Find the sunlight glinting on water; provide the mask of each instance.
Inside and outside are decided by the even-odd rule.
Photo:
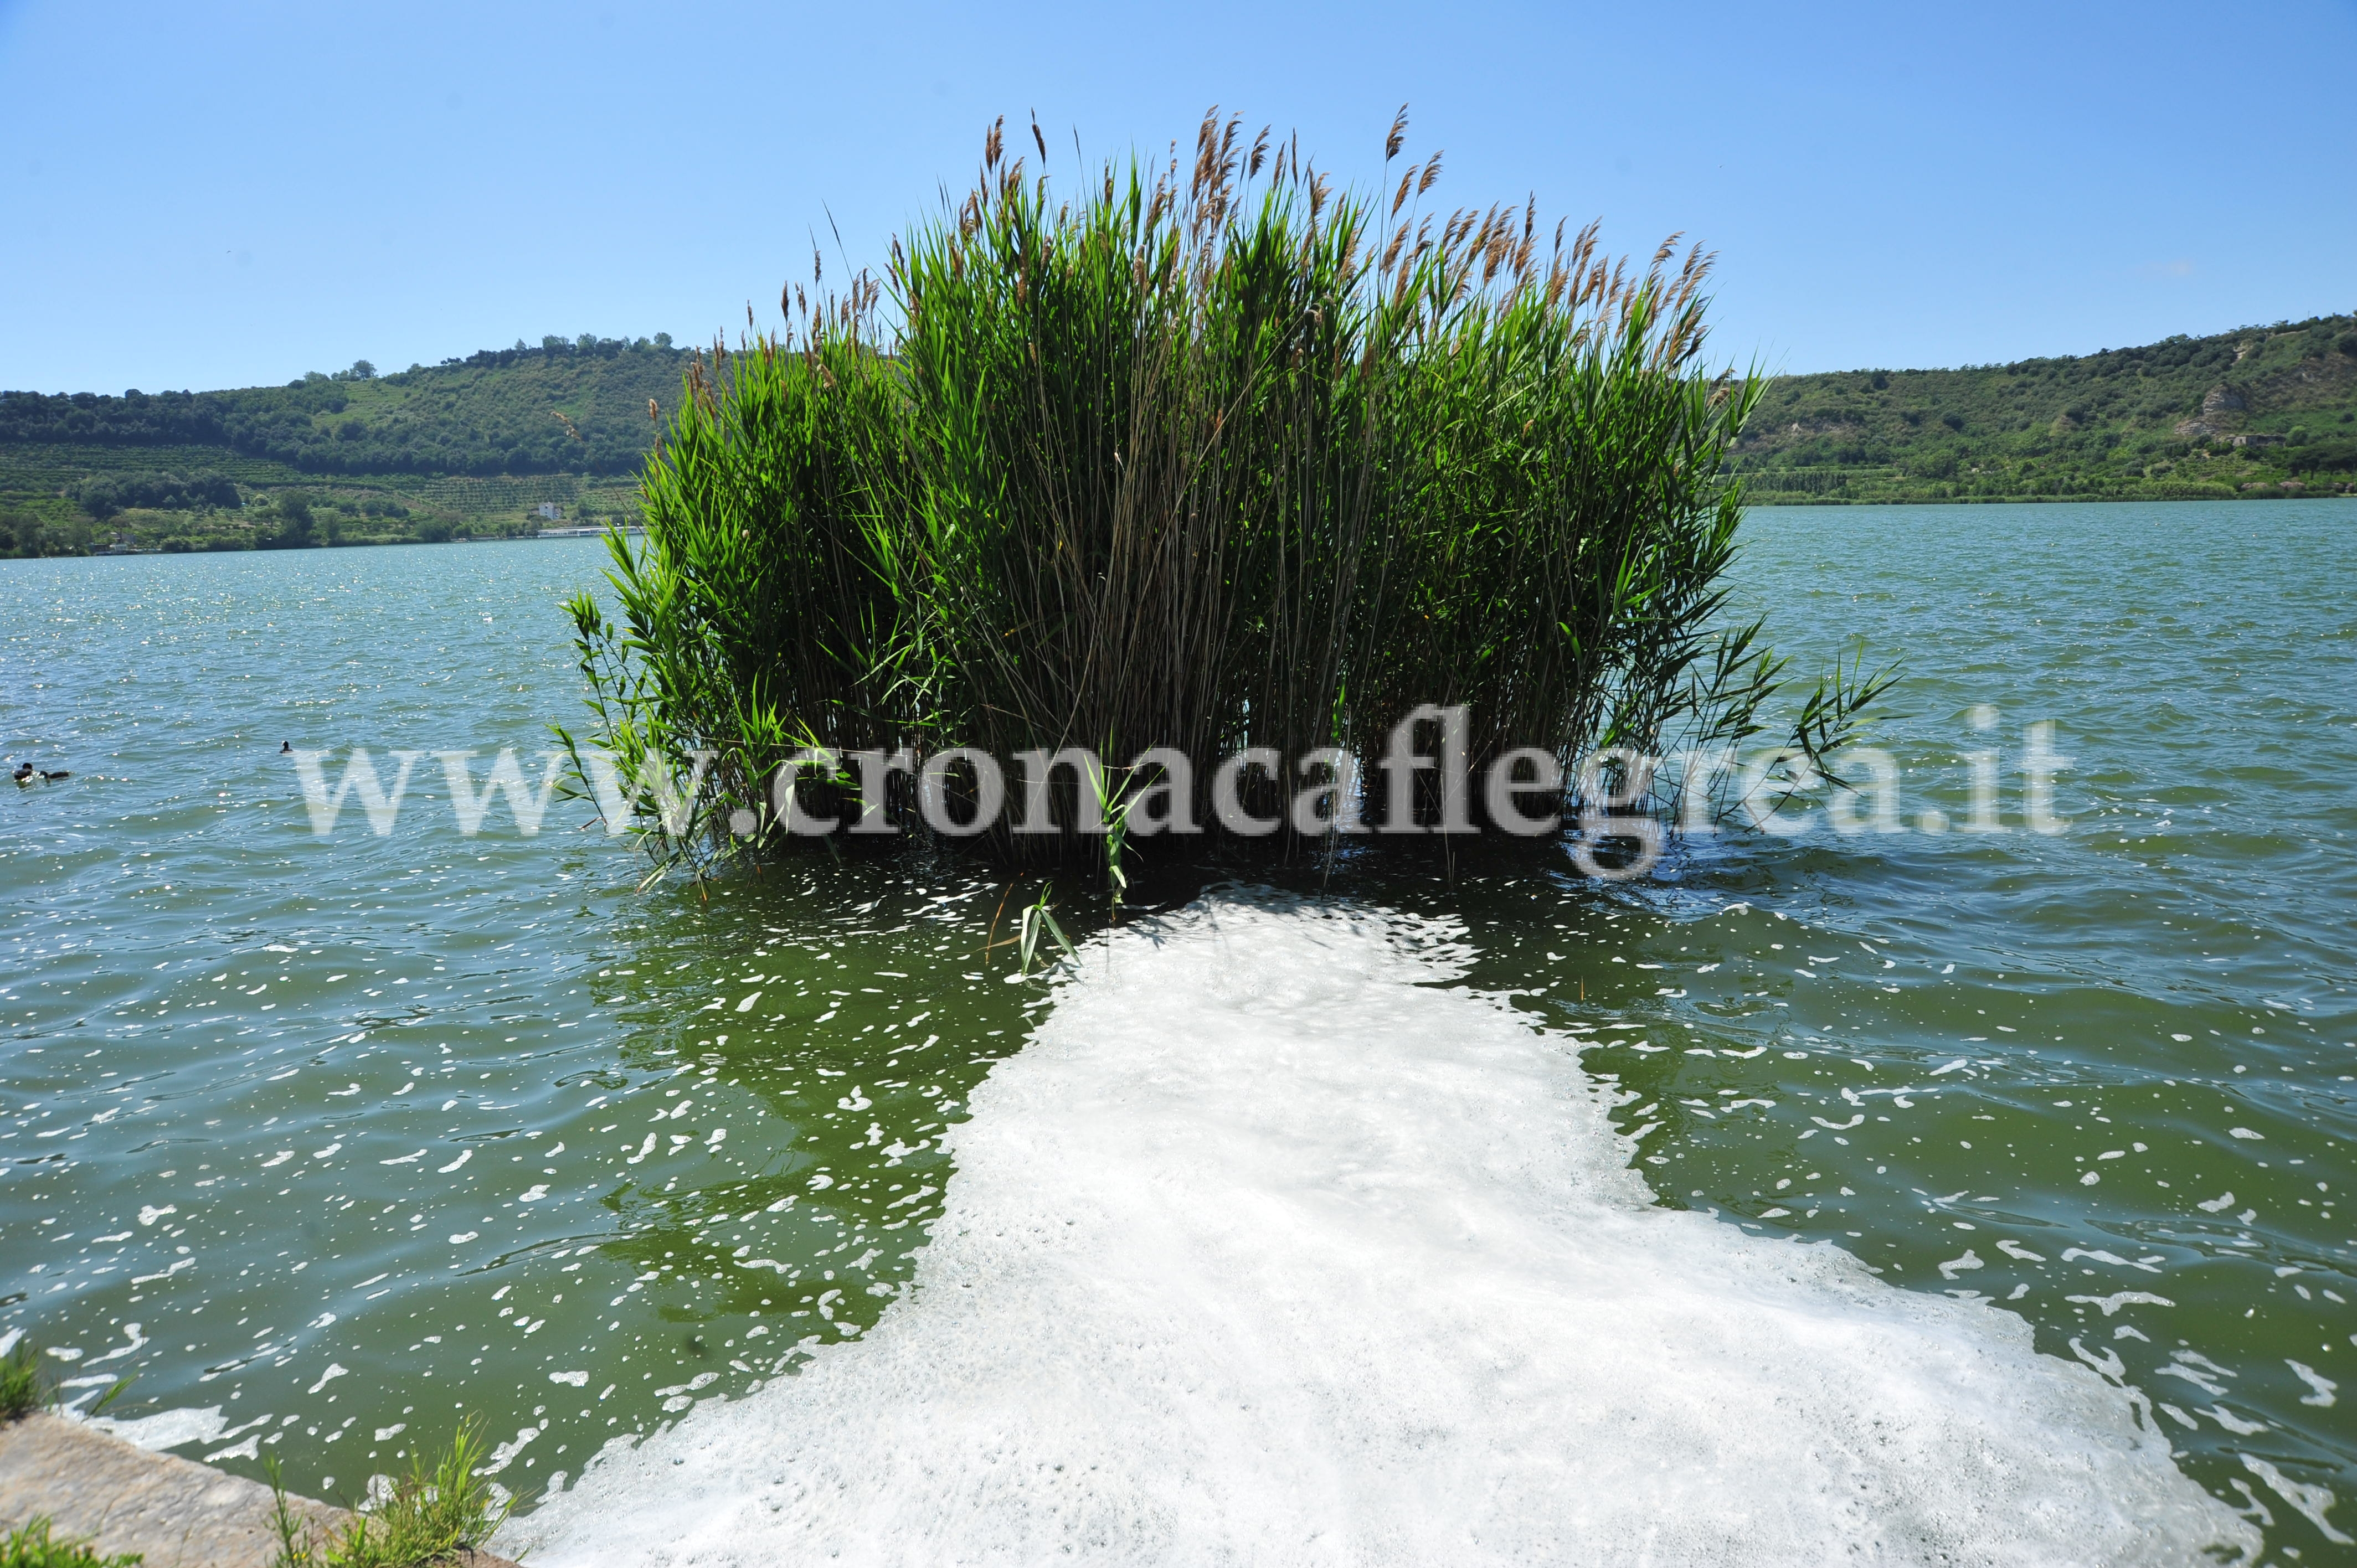
[[[1895,759],[1907,832],[1684,840],[1652,881],[1599,886],[1533,845],[1439,860],[1371,854],[1277,880],[1346,901],[1392,935],[1322,978],[1299,933],[1232,912],[1225,968],[1177,942],[1138,996],[1100,971],[1057,999],[982,955],[1007,884],[951,860],[800,861],[709,886],[630,891],[638,870],[568,802],[525,839],[503,812],[462,838],[429,755],[387,837],[354,808],[316,839],[281,746],[535,752],[578,696],[558,600],[597,575],[595,542],[10,564],[0,575],[9,750],[75,776],[15,793],[0,828],[12,907],[0,986],[8,1070],[0,1140],[0,1334],[29,1333],[78,1400],[135,1375],[109,1413],[127,1436],[252,1476],[274,1455],[296,1488],[347,1496],[481,1414],[502,1482],[527,1497],[577,1484],[517,1527],[597,1556],[567,1520],[730,1434],[773,1434],[730,1460],[790,1518],[861,1541],[881,1504],[799,1492],[945,1395],[863,1372],[952,1348],[983,1389],[1041,1389],[1009,1422],[1082,1422],[1087,1386],[1151,1415],[1083,1481],[998,1495],[957,1526],[1015,1554],[1070,1526],[1185,1555],[1212,1541],[1151,1456],[1189,1450],[1125,1326],[1152,1321],[1205,1380],[1264,1405],[1227,1439],[1284,1447],[1297,1481],[1351,1519],[1383,1516],[1384,1498],[1321,1486],[1353,1421],[1376,1464],[1506,1477],[1531,1501],[1483,1538],[1502,1555],[1544,1556],[1544,1520],[1618,1541],[1610,1498],[1566,1502],[1547,1435],[1612,1404],[1576,1364],[1606,1232],[1647,1308],[1789,1257],[1803,1282],[1759,1288],[1839,1351],[1736,1353],[1761,1329],[1736,1314],[1619,1349],[1663,1402],[1648,1453],[1711,1470],[1673,1430],[1676,1402],[1779,1389],[1813,1413],[1738,1435],[1830,1455],[1868,1397],[1843,1385],[1875,1335],[1900,1335],[1878,1409],[1926,1453],[1972,1429],[2025,1469],[1981,1491],[2026,1509],[2018,1560],[2149,1560],[2169,1542],[2255,1530],[2315,1562],[2350,1560],[2335,1510],[2356,1484],[2346,1150],[2357,1058],[2344,916],[2357,902],[2357,629],[2332,588],[2352,564],[2344,503],[1758,511],[1739,583],[1805,666],[1856,632],[1909,666],[1871,737]],[[2013,1419],[1930,1395],[1968,1366],[2033,1402],[2155,1502],[2136,1539]],[[1060,1294],[964,1230],[1031,1205],[1080,1204],[1096,1229]],[[2018,763],[2036,720],[2057,724],[2059,835],[2027,832]],[[1889,1490],[1872,1520],[1942,1540],[1970,1488],[1947,1477]],[[1431,1129],[1470,1115],[1555,1173],[1520,1186]],[[1381,1219],[1412,1194],[1496,1216],[1491,1242]],[[1265,1360],[1186,1316],[1183,1297],[1316,1348]],[[1659,1503],[1658,1560],[1710,1549],[1713,1510]],[[1972,750],[1998,749],[2003,833],[1970,834]],[[1230,1502],[1236,1542],[1269,1528],[1224,1454],[1191,1472]],[[1187,905],[1206,879],[1146,844],[1140,901]],[[1834,1527],[1791,1476],[1770,1509],[1795,1541]],[[1477,1056],[1561,1111],[1558,1140],[1469,1064]],[[1135,1141],[1098,1146],[1056,1098],[1086,1090]],[[1157,1301],[1146,1230],[1193,1284]],[[1327,1345],[1389,1345],[1361,1383]],[[1437,1507],[1398,1527],[1446,1556]],[[1409,1076],[1348,1081],[1353,1048]],[[1057,894],[1077,927],[1097,897],[1075,883]],[[1448,933],[1411,963],[1404,931]],[[618,1435],[645,1445],[581,1472]],[[1381,1559],[1337,1533],[1335,1561]]]

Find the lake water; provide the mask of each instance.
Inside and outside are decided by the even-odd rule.
[[[2203,1544],[2311,1563],[2357,1561],[2333,1502],[2357,1487],[2350,1133],[2357,1051],[2348,931],[2357,903],[2357,506],[2320,502],[1755,511],[1739,585],[1806,667],[1858,634],[1908,665],[1871,736],[1897,759],[1902,832],[1687,840],[1652,881],[1590,884],[1556,850],[1361,857],[1254,890],[1147,857],[1143,921],[1094,940],[1062,979],[1011,984],[983,942],[1030,895],[958,860],[802,861],[707,886],[633,890],[640,868],[565,801],[527,838],[502,806],[462,837],[437,751],[536,751],[578,701],[561,598],[597,578],[595,542],[0,564],[4,749],[74,776],[0,801],[9,921],[0,973],[0,1332],[29,1332],[79,1399],[135,1376],[109,1412],[129,1436],[251,1475],[273,1454],[298,1490],[350,1495],[479,1414],[547,1563],[680,1555],[774,1560],[773,1530],[868,1561],[1027,1560],[1072,1545],[1110,1561],[1737,1560],[1871,1538],[1890,1559],[2191,1561]],[[354,802],[317,838],[281,745],[424,751],[385,836]],[[2060,833],[2029,832],[2018,762],[2032,722],[2052,722]],[[1971,751],[1996,747],[2002,832],[1972,832]]]

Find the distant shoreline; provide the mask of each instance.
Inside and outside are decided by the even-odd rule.
[[[1777,496],[1770,499],[1746,496],[1745,510],[1910,506],[1962,506],[2162,504],[2213,505],[2232,503],[2293,502],[2307,500],[2357,500],[2357,489],[2343,490],[2275,490],[2269,493],[2219,495],[2156,495],[2127,493],[2081,496],[2020,495],[1952,497],[1922,496],[1833,497],[1808,499]]]
[[[280,386],[208,392],[46,395],[0,391],[0,556],[190,552],[289,545],[415,542],[469,537],[527,537],[641,520],[638,473],[702,357],[668,342],[583,338],[379,375],[366,364]],[[1870,370],[1771,377],[1724,471],[1743,484],[1748,505],[1939,504],[2309,499],[2357,492],[2357,316],[2338,316],[2079,355],[1946,370]]]

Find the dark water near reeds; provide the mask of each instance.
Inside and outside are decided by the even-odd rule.
[[[0,799],[0,880],[11,894],[0,968],[0,1325],[49,1347],[73,1396],[136,1375],[112,1410],[146,1441],[251,1474],[273,1453],[299,1489],[348,1494],[479,1412],[518,1489],[547,1488],[618,1433],[647,1430],[867,1329],[906,1285],[952,1170],[933,1141],[1050,1000],[979,956],[1006,885],[957,862],[802,863],[710,886],[631,890],[638,868],[565,802],[527,839],[500,805],[477,838],[456,832],[439,763],[421,757],[393,832],[374,836],[354,800],[330,839],[314,839],[281,744],[411,749],[537,750],[576,700],[560,598],[597,578],[598,545],[556,542],[385,551],[0,564],[0,723],[7,751],[74,777]],[[1632,1093],[1618,1115],[1657,1195],[1760,1233],[1834,1241],[1909,1290],[1991,1298],[2035,1326],[2039,1348],[2141,1391],[2191,1476],[2308,1561],[2357,1561],[2322,1493],[2357,1490],[2357,1243],[2349,1212],[2357,1043],[2350,941],[2357,892],[2357,505],[2317,503],[1775,510],[1752,515],[1740,585],[1805,666],[1859,633],[1909,667],[1873,736],[1899,759],[1903,821],[1970,818],[1966,750],[2000,748],[2002,832],[1721,838],[1682,845],[1659,881],[1599,888],[1555,856],[1346,864],[1329,891],[1463,924],[1475,984],[1598,1037],[1585,1063]],[[2025,832],[2018,754],[2031,721],[2056,725],[2058,834]],[[1145,897],[1182,900],[1203,877],[1148,861]]]

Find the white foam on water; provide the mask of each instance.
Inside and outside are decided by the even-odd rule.
[[[1218,901],[1097,940],[1025,1050],[994,1068],[946,1142],[957,1163],[913,1289],[862,1339],[822,1348],[798,1374],[696,1410],[634,1446],[622,1440],[502,1539],[544,1564],[896,1563],[1654,1564],[2205,1563],[2204,1548],[2257,1555],[2257,1532],[2179,1472],[2131,1396],[2084,1367],[2036,1353],[2025,1323],[1988,1305],[1892,1288],[1841,1251],[1759,1238],[1702,1215],[1656,1207],[1566,1037],[1544,1036],[1498,1000],[1428,983],[1459,973],[1447,928],[1380,912]]]
[[[147,1416],[125,1420],[102,1416],[88,1418],[91,1425],[146,1449],[163,1451],[199,1441],[209,1443],[221,1439],[229,1429],[221,1406],[167,1410]]]

